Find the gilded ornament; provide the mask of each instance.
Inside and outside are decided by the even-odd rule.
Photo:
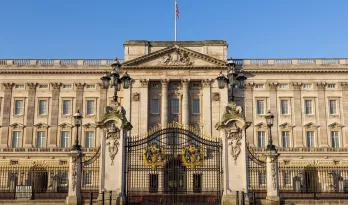
[[[197,145],[191,144],[183,149],[182,152],[182,159],[183,165],[187,167],[191,167],[193,169],[197,166],[202,166],[203,162],[204,155],[203,154],[203,149]]]
[[[143,160],[146,166],[150,166],[154,169],[159,166],[163,166],[165,162],[165,156],[166,158],[165,149],[156,144],[153,144],[144,149],[143,154]]]

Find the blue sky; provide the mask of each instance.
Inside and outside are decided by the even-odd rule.
[[[123,59],[123,43],[127,40],[174,40],[174,0],[1,0],[0,13],[0,58],[113,58],[117,56]],[[178,21],[178,40],[226,40],[229,45],[228,53],[235,58],[284,58],[301,57],[305,58],[314,57],[348,57],[348,0],[214,0],[178,0],[181,17]]]

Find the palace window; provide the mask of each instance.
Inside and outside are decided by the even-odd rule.
[[[264,85],[262,84],[257,84],[256,83],[255,88],[264,88]]]
[[[291,185],[291,180],[292,182],[291,178],[291,174],[286,172],[283,172],[283,184],[284,186],[289,185]]]
[[[95,142],[94,137],[94,132],[92,131],[86,131],[85,134],[85,146],[86,148],[90,148],[95,147],[94,140]]]
[[[288,131],[282,131],[282,144],[284,148],[290,147],[290,132]]]
[[[94,107],[95,101],[93,100],[87,100],[87,115],[91,115],[95,114],[95,105]]]
[[[314,136],[314,132],[312,131],[307,131],[306,133],[307,143],[307,147],[310,148],[315,146],[315,141],[313,140],[315,140]]]
[[[149,192],[152,193],[157,193],[158,191],[159,183],[159,179],[158,174],[149,174]]]
[[[198,99],[193,99],[192,102],[192,114],[200,114],[200,100]]]
[[[22,84],[18,84],[20,85],[15,85],[15,88],[18,89],[24,89],[24,85]]]
[[[70,132],[68,131],[62,131],[61,134],[61,148],[65,148],[69,147]]]
[[[330,88],[335,88],[337,86],[334,84],[328,84],[327,87]]]
[[[39,100],[39,115],[47,115],[47,100]]]
[[[21,132],[19,131],[13,131],[12,143],[12,147],[15,148],[19,148],[21,145]]]
[[[265,131],[258,131],[258,147],[260,148],[264,148],[266,144],[266,140]]]
[[[288,84],[280,84],[279,87],[281,89],[287,89],[289,87]]]
[[[86,85],[87,90],[88,89],[92,89],[96,88],[96,85],[94,85],[88,84],[90,85]]]
[[[82,180],[83,180],[82,184],[85,185],[91,185],[92,183],[92,178],[93,174],[92,176],[92,171],[83,171],[83,173]]]
[[[332,114],[337,114],[337,101],[335,100],[329,100],[329,113]]]
[[[63,85],[63,89],[68,89],[72,88],[72,87],[71,83],[70,85]]]
[[[339,138],[339,132],[337,131],[331,131],[331,135],[332,145],[333,148],[338,148],[340,147]]]
[[[266,183],[266,173],[261,171],[258,172],[258,177],[259,185],[265,185]]]
[[[312,88],[312,84],[304,84],[303,87],[304,89],[308,89]]]
[[[288,100],[281,100],[281,114],[285,115],[288,114],[289,114],[288,105]]]
[[[23,104],[24,104],[23,100],[15,100],[15,115],[23,115]]]
[[[171,114],[179,114],[179,99],[171,99]]]
[[[71,113],[71,100],[63,100],[63,115],[70,115]]]
[[[152,99],[151,102],[151,114],[159,114],[159,99]]]
[[[193,191],[194,193],[198,193],[202,192],[202,174],[193,174]]]
[[[305,114],[312,114],[313,112],[312,102],[314,101],[311,100],[305,100]]]
[[[264,100],[257,100],[257,114],[259,115],[264,114],[264,108],[265,110],[264,104]]]
[[[38,131],[37,134],[37,143],[36,141],[37,148],[41,148],[46,147],[46,139],[45,132],[43,131]]]

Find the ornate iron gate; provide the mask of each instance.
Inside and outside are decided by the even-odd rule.
[[[206,138],[201,136],[191,128],[186,128],[177,124],[171,124],[168,127],[155,129],[145,136],[137,136],[127,138],[126,147],[126,153],[127,157],[126,164],[126,198],[127,204],[198,204],[202,205],[207,204],[220,204],[222,191],[221,192],[222,156],[222,144],[220,138]]]

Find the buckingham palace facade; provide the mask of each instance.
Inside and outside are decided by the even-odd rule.
[[[192,127],[202,136],[219,136],[219,131],[214,128],[222,117],[231,95],[234,95],[234,100],[242,109],[246,121],[250,121],[252,125],[245,131],[248,145],[256,154],[264,151],[268,141],[268,135],[265,115],[270,110],[275,117],[272,129],[273,143],[277,148],[280,155],[279,162],[287,164],[326,164],[335,165],[344,164],[348,153],[348,59],[329,58],[281,59],[233,59],[237,71],[242,71],[247,78],[244,87],[235,87],[233,93],[229,88],[219,89],[216,78],[221,72],[226,74],[227,42],[222,40],[194,41],[125,41],[121,73],[127,72],[133,79],[129,89],[119,89],[118,98],[126,113],[126,118],[134,127],[128,134],[133,136],[142,135],[158,125],[165,125],[175,122]],[[73,115],[79,110],[83,116],[82,125],[80,129],[80,143],[86,155],[91,156],[95,153],[100,143],[101,130],[97,127],[97,122],[101,121],[105,106],[112,104],[113,89],[102,89],[100,78],[106,71],[110,71],[114,59],[0,59],[0,165],[26,164],[36,160],[41,163],[63,165],[69,160],[67,153],[75,141],[76,131],[73,121]],[[91,183],[90,176],[86,176],[85,183]],[[6,178],[5,174],[0,179]]]

